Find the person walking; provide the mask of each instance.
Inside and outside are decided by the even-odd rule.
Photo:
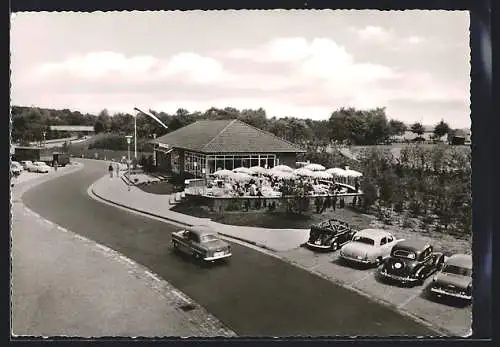
[[[53,165],[55,171],[57,172],[58,168],[58,161],[56,160],[54,160]]]
[[[108,169],[110,177],[111,179],[113,176],[113,170],[114,172],[113,167],[113,166],[110,162]]]
[[[121,177],[119,176],[120,170],[120,163],[118,163],[120,162],[116,163],[116,177]]]

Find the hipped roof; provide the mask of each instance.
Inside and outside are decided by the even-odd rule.
[[[197,121],[151,141],[153,143],[163,144],[171,147],[180,148],[203,153],[246,153],[250,152],[273,153],[297,153],[306,151],[298,146],[275,135],[252,126],[236,119],[232,120],[203,120]]]

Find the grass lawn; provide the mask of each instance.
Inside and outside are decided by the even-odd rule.
[[[404,228],[398,225],[385,225],[374,216],[363,214],[348,207],[334,211],[328,210],[321,214],[312,213],[310,212],[303,215],[290,215],[283,212],[268,212],[264,210],[256,211],[227,211],[220,215],[211,212],[206,208],[185,203],[180,203],[172,208],[173,211],[202,218],[209,218],[216,222],[229,225],[258,227],[276,229],[309,229],[311,225],[326,219],[335,218],[342,220],[352,225],[357,229],[370,228],[378,228],[390,230],[397,238],[404,239],[420,239],[425,240],[432,244],[437,251],[442,251],[448,254],[459,253],[466,253],[471,254],[472,246],[472,237],[464,237],[460,238],[443,232],[426,231],[418,228]]]
[[[153,183],[148,185],[143,184],[137,185],[137,189],[138,188],[145,192],[153,194],[168,195],[174,193],[179,192],[183,189],[180,189],[171,183],[166,181],[162,181],[164,182]]]
[[[216,222],[229,225],[248,226],[278,229],[309,229],[311,225],[323,220],[333,218],[337,218],[358,226],[364,228],[369,226],[373,218],[369,216],[361,214],[348,208],[338,209],[335,211],[329,210],[319,214],[309,212],[302,215],[293,215],[282,212],[269,212],[265,210],[251,210],[247,212],[241,211],[227,211],[220,215],[211,212],[206,208],[185,203],[181,203],[173,206],[172,211],[186,214],[202,218],[209,218]]]

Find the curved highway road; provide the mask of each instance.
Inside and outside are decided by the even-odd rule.
[[[432,331],[409,318],[402,316],[391,309],[275,258],[237,244],[232,244],[233,256],[229,263],[213,266],[202,266],[173,253],[170,246],[170,233],[178,228],[172,225],[133,214],[96,201],[87,195],[87,187],[106,173],[107,163],[86,160],[84,169],[40,185],[27,192],[23,198],[25,204],[40,215],[72,231],[111,248],[147,267],[195,300],[240,336],[319,336],[345,335],[386,336],[390,335],[413,336],[436,335]]]

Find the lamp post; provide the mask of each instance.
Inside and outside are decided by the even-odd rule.
[[[154,150],[153,153],[153,164],[155,168],[156,171],[156,150]],[[156,139],[156,133],[151,134],[153,135],[153,139]],[[154,148],[156,145],[157,144],[154,144]]]
[[[42,146],[45,147],[46,137],[46,132],[44,131],[42,132],[43,138],[43,142]]]
[[[193,162],[194,170],[195,178],[197,178],[197,162],[195,161]]]
[[[127,164],[128,168],[128,179],[130,180],[130,148],[131,140],[132,136],[131,135],[127,135],[126,138],[128,146],[128,160]],[[130,192],[130,184],[128,184],[128,189]]]
[[[138,116],[137,114],[134,118],[134,158],[137,164],[137,116]]]
[[[207,181],[206,169],[204,168],[202,168],[202,174],[204,179],[203,194],[204,195],[206,195]]]

